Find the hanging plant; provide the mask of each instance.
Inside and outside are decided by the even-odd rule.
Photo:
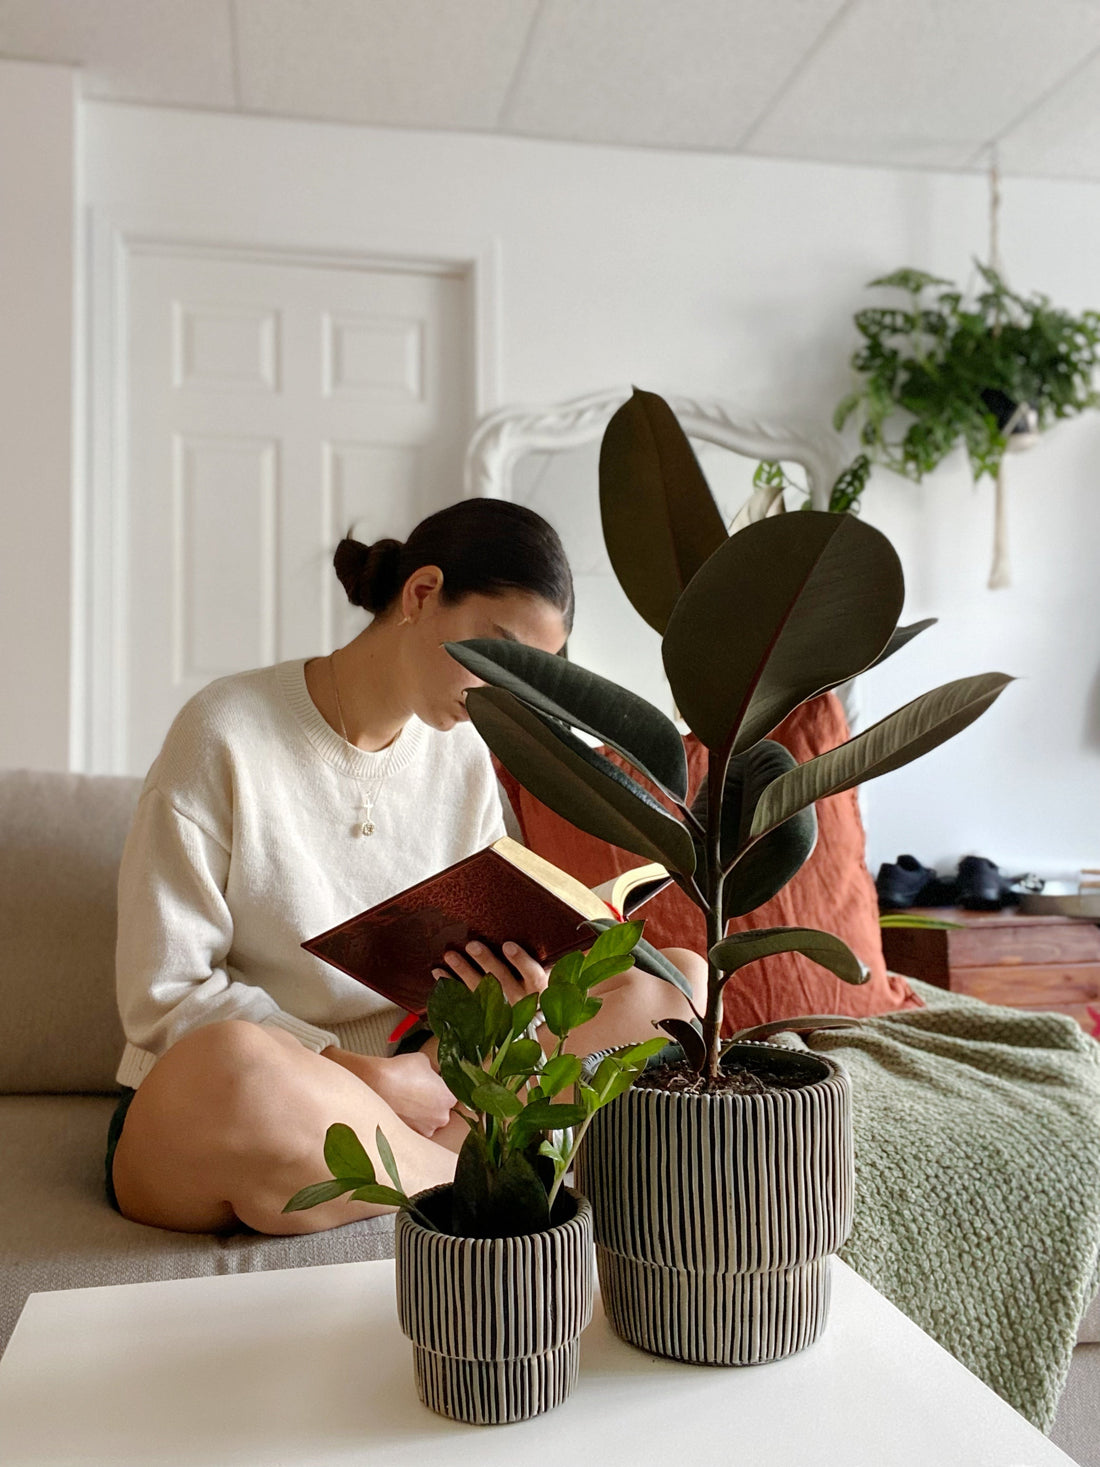
[[[1087,311],[1078,316],[1054,307],[1046,295],[1021,296],[1009,288],[996,270],[975,260],[983,288],[969,300],[950,281],[911,268],[872,280],[869,287],[901,290],[909,297],[906,307],[872,307],[856,313],[854,322],[864,341],[851,358],[859,383],[837,406],[833,425],[839,430],[855,418],[863,451],[836,482],[829,508],[840,511],[856,507],[874,461],[917,483],[959,445],[965,448],[975,483],[988,475],[1002,491],[1002,458],[1010,448],[1026,447],[1055,422],[1100,405],[1093,379],[1100,357],[1100,313]],[[1001,523],[997,558],[991,584],[1007,584]]]
[[[860,417],[860,439],[872,459],[917,482],[960,443],[966,448],[974,478],[995,477],[1013,434],[1039,430],[1100,404],[1092,379],[1100,357],[1100,314],[1089,310],[1078,317],[1053,307],[1046,295],[1019,296],[992,267],[975,262],[985,288],[969,303],[950,281],[908,268],[870,282],[870,287],[901,289],[909,295],[909,308],[870,308],[856,313],[855,324],[865,341],[851,359],[860,383],[837,407],[833,423],[839,430],[854,414]],[[910,418],[899,435],[899,414]]]

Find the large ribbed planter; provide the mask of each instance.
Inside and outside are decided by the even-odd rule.
[[[579,1336],[591,1320],[593,1304],[592,1217],[588,1200],[569,1192],[576,1209],[568,1220],[539,1234],[501,1239],[464,1238],[429,1230],[402,1211],[396,1218],[396,1271],[400,1327],[413,1343],[417,1387],[422,1402],[445,1417],[477,1424],[498,1424],[526,1419],[562,1403],[574,1389],[578,1375]],[[415,1199],[422,1207],[448,1188],[434,1188]]]
[[[727,1047],[726,1055],[766,1052],[769,1062],[808,1076],[809,1085],[754,1095],[687,1095],[647,1088],[632,1088],[594,1117],[577,1158],[576,1185],[590,1198],[603,1306],[613,1327],[622,1338],[653,1354],[703,1364],[751,1364],[778,1359],[810,1345],[824,1329],[829,1299],[828,1256],[843,1244],[851,1228],[854,1176],[849,1079],[831,1060],[778,1046],[752,1043]]]

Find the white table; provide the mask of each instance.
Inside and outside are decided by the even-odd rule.
[[[415,1394],[410,1347],[397,1326],[392,1262],[377,1262],[32,1294],[0,1366],[0,1463],[7,1467],[94,1463],[96,1467],[218,1467],[404,1463],[424,1467],[552,1462],[710,1467],[1046,1467],[1071,1461],[847,1267],[833,1259],[833,1307],[823,1339],[787,1361],[749,1368],[706,1368],[656,1360],[622,1343],[610,1331],[599,1308],[582,1344],[581,1379],[574,1397],[551,1413],[513,1426],[482,1428],[454,1424],[422,1408]]]

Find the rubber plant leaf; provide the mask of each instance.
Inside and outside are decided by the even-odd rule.
[[[618,582],[635,609],[651,627],[663,634],[676,601],[694,575],[727,537],[722,517],[690,444],[671,407],[658,395],[635,388],[632,397],[612,416],[603,435],[599,462],[600,507],[605,544]]]
[[[677,706],[690,727],[710,750],[739,753],[765,736],[802,702],[847,680],[873,663],[888,644],[902,607],[904,584],[899,558],[886,536],[852,516],[810,511],[764,519],[741,530],[714,553],[685,590],[670,617],[662,649],[665,668]]]
[[[776,1020],[737,1031],[724,1042],[724,1046],[748,1040],[761,1040],[781,1032],[804,1033],[828,1029],[862,1027],[863,1022],[861,1018],[839,1015],[805,1015],[786,1019]]]
[[[897,627],[891,637],[886,647],[871,666],[877,666],[900,650],[918,635],[938,622],[938,618],[931,617],[903,627]]]
[[[679,1018],[668,1018],[660,1021],[653,1021],[654,1025],[668,1034],[683,1052],[684,1058],[692,1069],[701,1071],[705,1063],[706,1055],[706,1047],[698,1025]]]
[[[682,739],[673,721],[644,698],[572,662],[519,642],[500,639],[476,639],[459,643],[444,643],[449,655],[484,682],[510,692],[541,713],[589,733],[615,749],[667,793],[682,802],[687,792],[687,766]]]
[[[670,815],[648,792],[560,724],[555,724],[503,689],[486,687],[469,690],[466,707],[478,732],[508,770],[539,800],[587,833],[689,877],[694,872],[695,850],[687,827]]]
[[[751,833],[760,836],[786,821],[795,812],[823,798],[848,789],[907,764],[941,744],[975,721],[996,699],[1013,678],[1002,673],[986,673],[948,683],[919,697],[847,742],[784,773],[763,792],[754,814]]]
[[[739,932],[723,938],[709,950],[710,962],[728,977],[748,964],[782,952],[797,952],[826,968],[847,983],[857,985],[867,982],[871,972],[837,936],[814,929],[797,927],[778,927]]]
[[[748,848],[726,876],[723,888],[723,920],[751,913],[777,894],[800,869],[814,849],[817,836],[816,810],[810,805]],[[729,762],[722,800],[720,859],[727,868],[747,838],[754,809],[765,788],[782,774],[796,767],[797,761],[782,744],[762,739]],[[703,780],[692,807],[695,817],[706,823],[708,796],[707,779]]]

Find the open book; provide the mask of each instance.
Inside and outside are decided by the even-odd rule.
[[[504,941],[514,941],[547,966],[567,952],[588,947],[595,938],[588,920],[628,917],[672,880],[663,866],[651,863],[623,873],[593,890],[507,836],[490,846],[300,945],[412,1013],[423,1013],[444,953],[480,939],[498,952]]]

